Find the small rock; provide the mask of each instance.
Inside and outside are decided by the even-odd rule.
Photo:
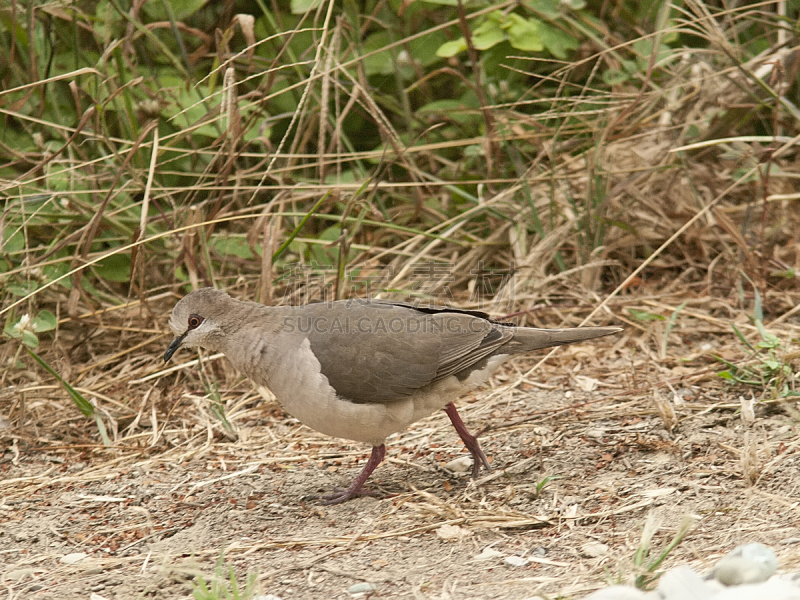
[[[667,572],[660,578],[657,591],[664,600],[681,600],[689,598],[700,600],[705,600],[709,599],[714,595],[714,591],[708,587],[702,577],[691,568],[687,566],[680,566]]]
[[[452,460],[448,462],[444,465],[446,469],[458,473],[462,473],[466,472],[472,468],[473,461],[470,456],[463,456]]]
[[[490,547],[487,547],[482,550],[482,552],[474,557],[473,560],[484,561],[504,556],[502,552],[497,551]]]
[[[504,561],[507,564],[514,567],[521,567],[525,566],[529,563],[528,559],[516,555],[512,555],[505,558]]]
[[[364,582],[348,587],[347,592],[354,595],[357,594],[363,594],[369,592],[377,591],[378,585],[374,583],[368,582]]]
[[[594,391],[598,387],[600,382],[596,379],[584,376],[578,375],[575,378],[578,386],[581,390],[585,392],[589,392]]]
[[[69,565],[75,564],[83,560],[88,557],[88,554],[80,552],[76,553],[72,553],[62,556],[60,560],[61,563]]]
[[[586,437],[591,437],[597,439],[602,438],[605,434],[605,430],[601,428],[594,428],[588,429],[585,433]]]
[[[271,594],[268,594],[264,595],[260,595],[255,597],[254,600],[282,600],[282,598],[278,596]]]
[[[645,600],[647,596],[645,593],[632,587],[624,586],[612,586],[612,587],[599,590],[584,598],[584,600]]]
[[[12,570],[5,573],[5,578],[15,582],[19,582],[28,577],[32,578],[36,574],[36,570],[32,568],[24,568],[22,569]]]
[[[96,593],[92,592],[90,595],[90,600],[107,600],[107,598]]]
[[[581,546],[581,554],[586,557],[593,558],[601,557],[608,553],[609,549],[608,545],[598,542],[590,542]]]
[[[472,534],[470,530],[454,525],[446,524],[439,527],[436,531],[437,538],[447,541],[453,541],[462,539]]]
[[[715,579],[727,586],[757,583],[767,581],[777,569],[778,563],[776,555],[770,548],[758,543],[752,543],[737,547],[731,552],[718,562],[713,572]]]
[[[713,597],[713,600],[796,600],[800,598],[800,587],[790,581],[777,577],[773,577],[768,581],[761,583],[734,586],[726,588],[722,591]]]

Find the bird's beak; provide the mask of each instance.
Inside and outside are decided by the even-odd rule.
[[[172,356],[180,347],[183,341],[186,336],[186,332],[184,334],[177,337],[170,343],[164,355],[164,363],[168,362]]]

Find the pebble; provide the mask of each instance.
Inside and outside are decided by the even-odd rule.
[[[75,564],[83,560],[88,557],[88,554],[80,552],[76,553],[72,553],[65,555],[60,558],[60,563],[70,565]]]
[[[473,560],[480,561],[484,561],[504,556],[502,552],[496,550],[490,547],[485,547],[481,553],[473,557]]]
[[[521,567],[525,566],[530,562],[526,558],[515,555],[512,555],[505,558],[504,561],[507,564],[514,567]]]
[[[469,530],[456,525],[444,524],[436,530],[437,537],[445,541],[450,541],[459,540],[469,536],[473,533]]]
[[[703,578],[690,567],[686,566],[680,566],[665,573],[660,579],[656,591],[660,598],[673,600],[697,598],[699,600],[705,598],[710,598],[714,593],[706,584]]]
[[[363,594],[369,592],[377,591],[378,585],[374,583],[366,582],[361,583],[350,586],[347,590],[348,594]]]
[[[704,577],[688,566],[680,566],[668,571],[661,576],[656,590],[647,592],[628,586],[615,586],[599,590],[585,597],[584,600],[800,600],[800,575],[774,575],[778,565],[777,557],[771,549],[761,544],[751,543],[736,548],[720,560],[708,576]]]
[[[586,557],[592,558],[596,558],[601,557],[608,553],[609,549],[608,545],[598,542],[589,542],[581,546],[581,554]]]
[[[778,564],[776,555],[770,548],[758,543],[752,543],[738,547],[720,560],[713,572],[715,578],[722,583],[727,586],[757,583],[767,581],[776,571]]]
[[[473,461],[471,457],[467,456],[463,456],[452,460],[448,462],[444,465],[446,469],[458,473],[462,473],[466,472],[472,468]]]
[[[751,584],[729,587],[714,596],[712,600],[800,600],[800,588],[795,583],[776,577],[765,582],[757,584]]]
[[[8,580],[17,582],[29,577],[33,578],[37,571],[33,568],[24,568],[22,569],[12,570],[5,573],[4,576]]]

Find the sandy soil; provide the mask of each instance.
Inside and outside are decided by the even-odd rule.
[[[367,458],[369,449],[327,438],[305,428],[260,397],[245,380],[229,375],[235,385],[220,391],[239,439],[226,439],[201,394],[186,394],[188,383],[182,380],[153,392],[131,429],[131,420],[116,423],[120,431],[129,426],[124,445],[109,449],[90,444],[37,445],[37,431],[13,432],[0,462],[0,570],[8,598],[68,599],[189,598],[200,574],[207,581],[232,566],[240,584],[253,573],[262,592],[287,599],[359,597],[352,585],[374,583],[368,598],[467,599],[579,598],[610,583],[630,582],[637,572],[632,561],[647,515],[653,510],[661,526],[653,541],[655,555],[667,544],[686,515],[695,520],[690,534],[669,556],[662,567],[687,563],[704,570],[739,543],[760,540],[778,553],[783,571],[800,570],[798,424],[780,403],[757,405],[755,424],[745,425],[738,414],[739,397],[716,380],[701,378],[663,388],[663,396],[677,400],[678,426],[669,434],[652,403],[652,392],[638,392],[610,341],[561,351],[557,362],[535,376],[546,378],[549,390],[526,384],[480,391],[460,403],[463,418],[473,432],[491,426],[480,438],[495,470],[476,481],[444,466],[467,455],[443,412],[390,439],[386,461],[368,482],[379,495],[328,507],[308,497],[348,483]],[[746,432],[757,453],[757,482],[747,485],[740,462]],[[518,378],[534,362],[526,361],[511,366],[496,378],[496,386]],[[177,425],[165,416],[180,404],[195,420]],[[69,415],[62,427],[91,432],[93,423]]]

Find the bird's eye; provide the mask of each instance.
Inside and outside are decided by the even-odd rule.
[[[191,314],[188,319],[188,325],[189,329],[194,329],[198,327],[203,321],[203,317],[196,314]]]

